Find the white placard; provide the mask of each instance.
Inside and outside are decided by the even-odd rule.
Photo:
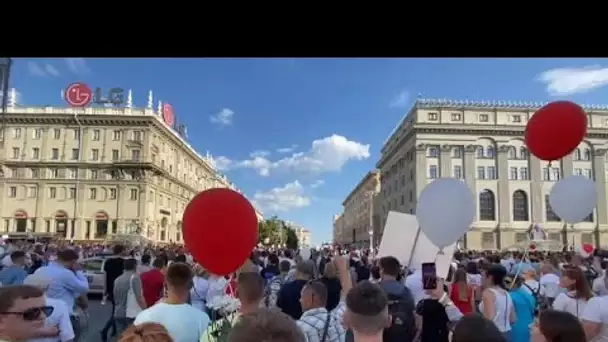
[[[396,257],[402,265],[409,266],[411,270],[419,269],[424,262],[435,262],[438,276],[443,278],[447,277],[456,245],[456,243],[444,248],[444,254],[438,254],[440,249],[432,243],[423,232],[419,231],[419,227],[415,215],[407,214],[398,212],[390,211],[388,215],[378,253],[376,257],[391,256]]]

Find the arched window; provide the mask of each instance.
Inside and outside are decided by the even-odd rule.
[[[492,146],[488,146],[486,150],[486,157],[489,158],[494,158],[495,156],[494,147]]]
[[[561,221],[561,219],[552,209],[549,200],[549,195],[545,195],[545,209],[546,221],[549,222],[557,222]]]
[[[495,221],[496,219],[495,200],[495,196],[493,192],[485,188],[479,195],[479,221]]]
[[[513,201],[513,221],[529,221],[528,198],[525,192],[521,190],[518,190],[513,193],[512,199]]]
[[[584,160],[589,161],[591,160],[591,150],[587,148],[587,149],[584,150]]]
[[[476,151],[477,157],[478,158],[483,158],[484,156],[484,148],[482,146],[478,146]]]
[[[520,159],[527,159],[528,157],[528,149],[527,151],[526,147],[520,147],[520,152],[519,150],[520,154]]]
[[[576,160],[581,160],[581,153],[580,149],[576,149],[574,153],[573,159]]]
[[[508,150],[508,158],[511,159],[517,159],[517,151],[515,147],[511,146]]]

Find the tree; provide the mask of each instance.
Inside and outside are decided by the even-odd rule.
[[[298,239],[294,229],[283,220],[280,219],[276,216],[274,216],[258,223],[259,233],[258,242],[267,245],[280,245],[285,244],[288,248],[297,249],[298,245]]]

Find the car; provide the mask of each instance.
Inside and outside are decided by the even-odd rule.
[[[82,267],[82,269],[89,283],[89,294],[103,295],[105,293],[106,281],[106,275],[104,270],[104,266],[106,258],[102,257],[91,257],[79,261]]]

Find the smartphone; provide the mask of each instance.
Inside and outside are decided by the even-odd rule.
[[[428,290],[432,290],[436,288],[437,284],[436,264],[434,262],[432,263],[423,263],[422,266],[422,275],[423,289]]]

